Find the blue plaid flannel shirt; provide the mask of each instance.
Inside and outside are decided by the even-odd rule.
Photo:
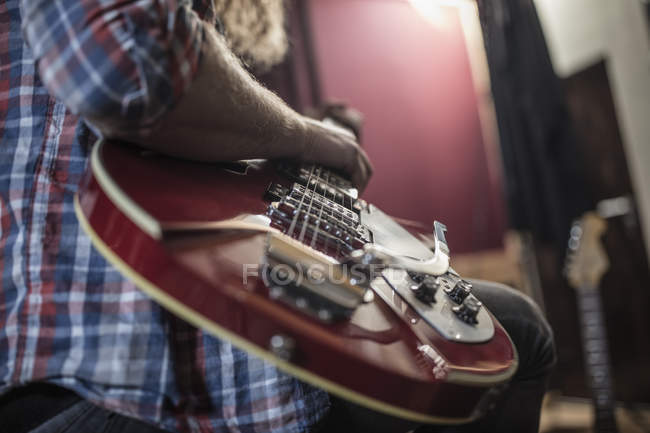
[[[282,373],[266,363],[192,327],[159,307],[107,264],[80,229],[73,212],[73,196],[86,165],[93,136],[79,119],[81,114],[89,123],[109,117],[116,127],[146,130],[183,96],[198,67],[205,26],[215,26],[216,16],[210,0],[0,0],[0,393],[29,382],[44,381],[66,387],[98,405],[155,424],[175,432],[295,432],[308,430],[329,409],[328,395]]]

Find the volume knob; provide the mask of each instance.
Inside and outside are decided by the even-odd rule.
[[[447,294],[455,303],[460,304],[464,301],[471,292],[472,286],[470,283],[464,280],[460,279],[456,283],[453,287],[445,286],[445,291]]]
[[[436,302],[435,299],[436,292],[440,285],[438,279],[432,276],[426,276],[419,281],[418,283],[416,279],[416,284],[410,287],[414,293],[416,298],[422,302],[428,304]]]
[[[452,311],[464,322],[472,325],[478,323],[477,316],[482,305],[482,303],[472,296],[470,296],[464,300],[462,304],[452,308]]]

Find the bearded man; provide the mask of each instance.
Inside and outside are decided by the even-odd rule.
[[[190,326],[161,308],[113,269],[92,247],[73,216],[73,197],[88,160],[89,149],[98,136],[119,138],[177,157],[208,162],[252,158],[286,158],[318,162],[347,172],[357,186],[364,188],[373,169],[352,135],[300,115],[253,79],[242,64],[265,69],[281,60],[287,48],[282,0],[4,0],[0,5],[0,325],[0,424],[6,432],[225,432],[304,432],[328,425],[329,395],[284,374],[264,362]],[[535,360],[546,359],[536,371],[543,376],[553,357],[552,338],[538,311],[523,301],[519,304],[539,330],[532,334],[545,335]]]

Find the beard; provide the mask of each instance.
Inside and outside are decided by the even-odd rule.
[[[288,40],[285,25],[285,13],[283,0],[214,0],[216,13],[224,26],[226,37],[231,48],[245,63],[259,72],[264,72],[283,60],[288,50]]]

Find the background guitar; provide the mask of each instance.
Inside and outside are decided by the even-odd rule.
[[[600,239],[607,227],[607,221],[590,211],[572,225],[568,246],[566,273],[569,282],[576,290],[579,310],[585,365],[591,387],[595,413],[595,432],[600,433],[614,433],[618,432],[615,416],[615,402],[611,377],[606,330],[602,312],[601,300],[598,288],[601,279],[609,267],[609,261]]]

